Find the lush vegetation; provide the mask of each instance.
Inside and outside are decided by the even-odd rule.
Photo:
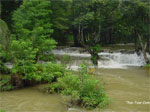
[[[53,73],[57,75],[60,74],[59,68],[61,68],[60,65],[51,64],[47,63],[43,67],[41,64],[37,63],[43,57],[48,56],[46,57],[51,57],[50,55],[46,55],[46,52],[50,52],[56,45],[56,41],[54,39],[50,38],[50,36],[53,31],[51,28],[50,16],[51,14],[50,6],[50,2],[47,0],[43,0],[45,1],[33,1],[27,2],[29,1],[24,1],[22,5],[15,11],[14,12],[12,16],[13,23],[12,27],[13,29],[12,34],[8,33],[10,32],[6,24],[3,20],[0,20],[1,26],[1,40],[0,48],[2,52],[0,52],[1,64],[1,72],[4,73],[6,72],[8,68],[4,65],[4,62],[9,62],[13,63],[13,67],[8,71],[11,75],[10,82],[6,81],[1,82],[4,83],[10,83],[17,88],[24,87],[28,82],[30,85],[31,79],[34,83],[34,79],[36,81],[42,81],[40,80],[48,81],[53,80],[54,76],[53,77]],[[56,68],[57,70],[58,71],[51,70],[53,69],[52,67]],[[47,66],[51,67],[51,69],[47,67]],[[58,72],[58,74],[56,73],[54,72]]]
[[[53,83],[50,87],[50,92],[57,92],[63,94],[61,95],[69,96],[71,97],[70,102],[72,104],[76,104],[89,109],[98,107],[101,108],[105,107],[108,103],[108,98],[106,96],[103,86],[101,85],[99,80],[98,80],[93,76],[88,73],[88,71],[87,67],[83,64],[81,64],[79,70],[80,68],[78,76],[71,73],[70,72],[65,74],[64,77],[62,77],[58,78],[58,81]]]
[[[0,91],[4,91],[13,90],[14,88],[10,82],[10,76],[8,75],[1,75],[0,78]]]
[[[33,48],[38,48],[38,52],[36,53],[37,59],[42,58],[43,52],[50,48],[44,48],[52,39],[48,38],[50,36],[58,42],[58,45],[66,45],[67,42],[74,41],[74,46],[83,46],[92,56],[92,60],[94,64],[97,64],[97,61],[99,58],[95,49],[101,50],[99,46],[104,46],[119,43],[135,43],[135,51],[142,50],[146,63],[149,63],[149,60],[146,55],[146,51],[150,52],[150,35],[149,31],[150,25],[149,27],[150,14],[149,16],[150,3],[146,0],[131,0],[133,1],[127,0],[57,0],[59,1],[51,0],[37,0],[40,2],[33,1],[19,0],[13,0],[9,1],[1,1],[1,6],[2,10],[1,11],[2,19],[7,22],[11,31],[15,33],[16,38],[23,39],[31,39],[34,44]],[[42,37],[37,40],[36,36]],[[44,33],[44,37],[40,36]]]
[[[91,55],[91,60],[97,66],[99,58],[98,54],[101,50],[102,46],[115,44],[118,43],[135,43],[135,51],[141,50],[144,56],[145,61],[147,65],[145,66],[149,67],[150,61],[147,57],[146,52],[150,52],[150,13],[149,15],[150,3],[145,0],[92,0],[41,0],[2,0],[0,3],[0,17],[1,15],[0,24],[0,76],[0,90],[10,90],[40,83],[50,83],[50,92],[56,92],[71,96],[71,103],[79,105],[88,108],[102,107],[106,105],[108,99],[106,96],[103,88],[99,81],[92,76],[88,74],[87,69],[83,64],[77,76],[65,68],[68,61],[71,61],[70,57],[64,55],[64,60],[63,65],[59,64],[56,64],[54,56],[51,51],[58,45],[66,45],[71,42],[73,46],[80,46],[86,49]],[[12,67],[5,66],[8,62],[12,64]]]
[[[71,95],[73,99],[71,100],[74,102],[78,100],[82,106],[90,108],[103,107],[105,104],[105,99],[106,97],[103,89],[98,80],[94,79],[94,77],[88,75],[87,70],[86,71],[83,69],[88,69],[83,66],[81,72],[78,77],[72,73],[64,68],[66,67],[59,64],[56,64],[52,62],[45,62],[44,64],[40,62],[44,57],[50,57],[50,60],[52,56],[49,52],[56,47],[56,41],[50,37],[53,32],[51,21],[51,17],[52,13],[51,8],[51,3],[47,0],[42,1],[24,1],[22,5],[15,11],[13,13],[12,18],[13,22],[12,29],[13,29],[11,34],[6,23],[2,20],[0,20],[1,30],[1,42],[0,47],[2,52],[0,53],[1,63],[1,72],[8,75],[3,75],[0,79],[0,90],[2,91],[7,90],[11,90],[16,88],[20,88],[40,83],[53,83],[50,90],[51,92],[55,90],[56,85],[60,86],[62,82],[63,84],[60,89],[63,90],[64,95]],[[9,68],[3,63],[9,62],[13,63],[12,68]],[[97,47],[92,46],[90,49],[94,50],[98,53]],[[68,56],[64,56],[64,65],[69,58]],[[65,88],[64,84],[68,84],[68,88]],[[66,29],[65,27],[60,30]],[[65,82],[68,80],[70,83]],[[81,88],[82,85],[82,90]]]

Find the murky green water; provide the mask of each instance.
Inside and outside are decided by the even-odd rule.
[[[105,88],[108,96],[113,99],[112,103],[103,110],[95,110],[89,111],[88,112],[146,112],[150,112],[150,70],[146,70],[142,68],[131,68],[127,69],[99,69],[97,78],[101,80],[105,83]],[[1,92],[0,95],[0,108],[6,110],[6,112],[87,112],[85,109],[77,108],[71,108],[67,109],[67,107],[61,102],[62,100],[61,96],[57,95],[52,95],[44,93],[40,91],[41,86],[36,86],[34,87],[26,88],[24,89],[7,92]]]
[[[121,70],[117,69],[111,70],[101,70],[102,74],[102,77],[106,83],[105,87],[107,91],[108,96],[114,99],[112,103],[112,104],[109,105],[107,110],[109,110],[117,112],[150,112],[150,73],[149,70],[139,69],[132,68],[132,69]],[[147,101],[149,104],[137,104],[141,102],[143,103]]]

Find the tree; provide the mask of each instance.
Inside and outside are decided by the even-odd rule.
[[[11,17],[12,19],[12,14],[14,10],[15,10],[21,5],[23,0],[1,0],[0,2],[1,8],[1,9],[0,13],[1,11],[0,15],[1,19],[2,19],[7,23],[10,30],[11,32],[12,29],[12,25],[11,27],[12,23],[13,23]]]
[[[49,0],[45,0],[27,1],[25,0],[21,6],[13,13],[12,19],[14,23],[13,26],[13,33],[15,33],[11,35],[11,41],[10,48],[12,59],[11,59],[13,63],[13,67],[11,70],[11,83],[15,86],[19,88],[24,86],[26,81],[30,84],[31,79],[34,83],[35,80],[38,81],[42,80],[42,74],[45,69],[44,67],[43,70],[39,69],[41,65],[37,63],[42,57],[46,55],[46,52],[48,52],[52,50],[56,45],[56,43],[54,39],[50,38],[52,33],[53,33],[53,29],[50,27],[52,26],[50,16],[51,18],[50,2]],[[50,75],[51,78],[51,74],[46,74],[45,72],[46,75]]]
[[[78,35],[79,36],[74,36],[76,41],[77,39],[78,41],[81,45],[87,49],[87,50],[91,55],[92,62],[97,65],[98,64],[98,60],[99,58],[98,53],[100,50],[100,43],[107,43],[111,44],[113,41],[113,35],[114,29],[117,19],[118,13],[119,1],[115,1],[99,0],[90,0],[86,1],[73,1],[74,5],[73,4],[74,11],[73,15],[74,19],[73,24],[75,30],[72,31],[77,31]]]
[[[30,40],[32,43],[33,49],[37,49],[36,58],[37,61],[39,61],[41,57],[45,55],[46,52],[51,50],[55,47],[56,43],[54,39],[50,38],[50,37],[53,32],[51,21],[51,16],[52,12],[50,8],[51,5],[49,0],[38,0],[34,1],[30,0],[32,1],[23,1],[23,4],[14,12],[13,17],[14,24],[13,26],[15,35],[17,40],[22,39],[25,41],[26,41]]]
[[[135,39],[135,43],[136,47],[135,46],[136,52],[139,45],[141,49],[144,56],[145,61],[147,64],[150,63],[146,55],[146,50],[150,48],[147,47],[150,42],[150,33],[149,31],[150,27],[149,23],[150,25],[150,18],[149,11],[150,7],[149,3],[144,1],[134,0],[134,1],[130,2],[132,1],[124,1],[123,4],[122,3],[124,9],[125,9],[123,13],[123,19],[127,22],[125,23],[128,29],[131,29],[131,34],[135,34],[133,35]],[[140,43],[138,46],[138,42]]]
[[[64,44],[66,43],[68,38],[69,38],[69,36],[71,33],[70,29],[71,25],[71,19],[70,21],[71,13],[71,1],[61,0],[50,0],[51,2],[51,8],[52,12],[51,19],[53,26],[51,27],[55,30],[54,31],[52,35],[52,37],[53,37],[57,40],[59,44]]]

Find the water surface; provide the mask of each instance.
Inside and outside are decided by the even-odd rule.
[[[82,109],[78,107],[67,108],[62,102],[63,101],[60,95],[52,95],[45,93],[44,94],[41,90],[42,86],[38,86],[27,88],[25,88],[20,90],[16,90],[8,92],[1,92],[0,95],[0,108],[6,110],[6,112],[150,112],[150,70],[148,69],[140,68],[134,67],[136,68],[120,69],[98,69],[96,78],[100,80],[104,83],[104,85],[107,94],[112,100],[111,104],[104,109],[102,110],[88,110]],[[148,103],[149,101],[149,104],[137,104],[141,102],[142,103]]]

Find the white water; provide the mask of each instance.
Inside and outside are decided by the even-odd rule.
[[[140,55],[135,54],[137,53],[129,53],[131,54],[116,52],[111,53],[107,52],[101,52],[99,53],[100,59],[98,62],[98,68],[127,68],[132,66],[137,67],[144,66],[145,64],[144,58],[142,54]],[[79,58],[90,58],[91,55],[87,52],[82,52],[81,54],[81,51],[77,48],[78,49],[72,48],[74,49],[70,48],[71,49],[67,48],[66,49],[54,50],[53,49],[53,53],[58,56],[68,55],[72,57],[76,57],[77,59],[72,62],[71,61],[71,65],[70,68],[76,70],[78,69],[78,65],[82,63],[81,59]],[[91,65],[90,59],[89,59],[85,61]],[[150,55],[148,54],[147,54],[149,58],[150,58]],[[90,66],[93,67],[95,66]]]
[[[98,65],[97,68],[113,68],[111,69],[120,68],[125,69],[129,67],[137,67],[144,66],[145,64],[144,58],[141,52],[141,55],[137,55],[136,53],[122,53],[117,51],[112,53],[108,52],[101,52],[98,54],[100,58],[98,61]],[[57,49],[53,50],[53,53],[57,56],[61,56],[68,55],[72,57],[76,57],[72,61],[68,63],[68,68],[75,70],[77,70],[79,65],[82,63],[83,63],[83,61],[90,65],[89,67],[94,67],[90,59],[91,55],[87,52],[81,48],[71,47],[73,48]],[[8,68],[12,68],[13,66],[13,64],[11,63],[5,63],[5,64]],[[147,55],[150,60],[150,56],[148,53]]]
[[[99,53],[99,56],[105,58],[101,60],[100,59],[98,66],[101,68],[125,68],[131,66],[144,66],[145,62],[143,56],[143,55],[138,56],[136,53],[130,54],[114,53]]]

